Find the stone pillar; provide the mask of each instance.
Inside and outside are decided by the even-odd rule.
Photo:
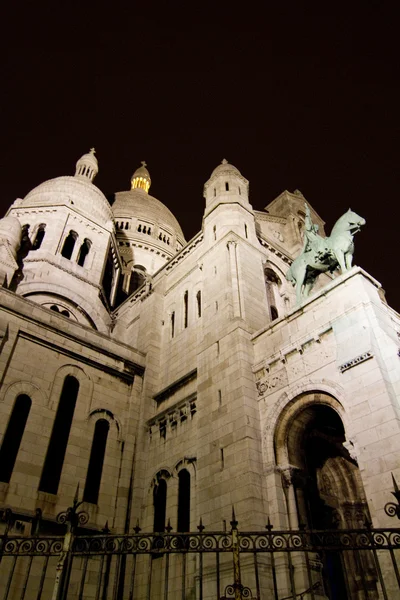
[[[234,241],[228,241],[227,246],[229,254],[232,295],[233,317],[237,317],[241,318],[242,314],[240,294],[239,286],[237,256],[236,254],[237,250],[237,243]]]

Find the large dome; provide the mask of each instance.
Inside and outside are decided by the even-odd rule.
[[[69,205],[90,218],[95,218],[98,223],[104,225],[111,224],[113,216],[110,206],[106,198],[101,191],[86,178],[75,177],[71,176],[62,176],[42,183],[27,194],[24,199],[19,199],[15,201],[12,208],[20,207],[51,206]]]
[[[170,210],[161,202],[142,189],[136,187],[136,189],[116,193],[115,197],[115,201],[112,207],[115,219],[119,219],[123,217],[133,218],[151,222],[160,227],[164,226],[174,234],[175,234],[182,245],[185,241],[184,236],[181,228],[177,220]]]

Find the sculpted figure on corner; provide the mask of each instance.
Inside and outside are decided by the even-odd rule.
[[[301,253],[293,262],[286,274],[286,278],[296,287],[296,294],[297,304],[300,304],[302,300],[308,296],[316,280],[320,273],[328,271],[332,272],[339,267],[343,273],[351,268],[354,250],[353,237],[367,221],[350,209],[338,219],[331,231],[331,235],[325,238],[321,237],[318,232],[318,225],[313,223],[308,205],[305,204],[306,211],[303,248]]]

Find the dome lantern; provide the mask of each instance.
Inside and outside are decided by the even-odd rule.
[[[76,164],[76,168],[75,177],[88,180],[89,180],[91,183],[98,172],[98,162],[95,156],[95,149],[91,148],[89,153],[85,154],[78,160]]]
[[[137,169],[132,176],[131,181],[131,190],[138,189],[136,188],[142,189],[146,192],[148,192],[151,184],[151,178],[149,172],[146,167],[147,166],[145,161],[141,161],[142,166]]]

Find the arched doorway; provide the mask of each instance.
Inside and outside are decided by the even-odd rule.
[[[283,411],[277,425],[275,435],[275,452],[277,462],[281,469],[290,526],[305,526],[312,530],[341,529],[362,529],[369,518],[368,507],[359,469],[356,460],[349,452],[342,418],[343,408],[337,400],[328,394],[315,392],[301,395],[288,404]],[[320,555],[324,587],[329,600],[352,600],[358,598],[365,580],[372,599],[376,597],[376,574],[371,557],[352,554],[326,551]]]

